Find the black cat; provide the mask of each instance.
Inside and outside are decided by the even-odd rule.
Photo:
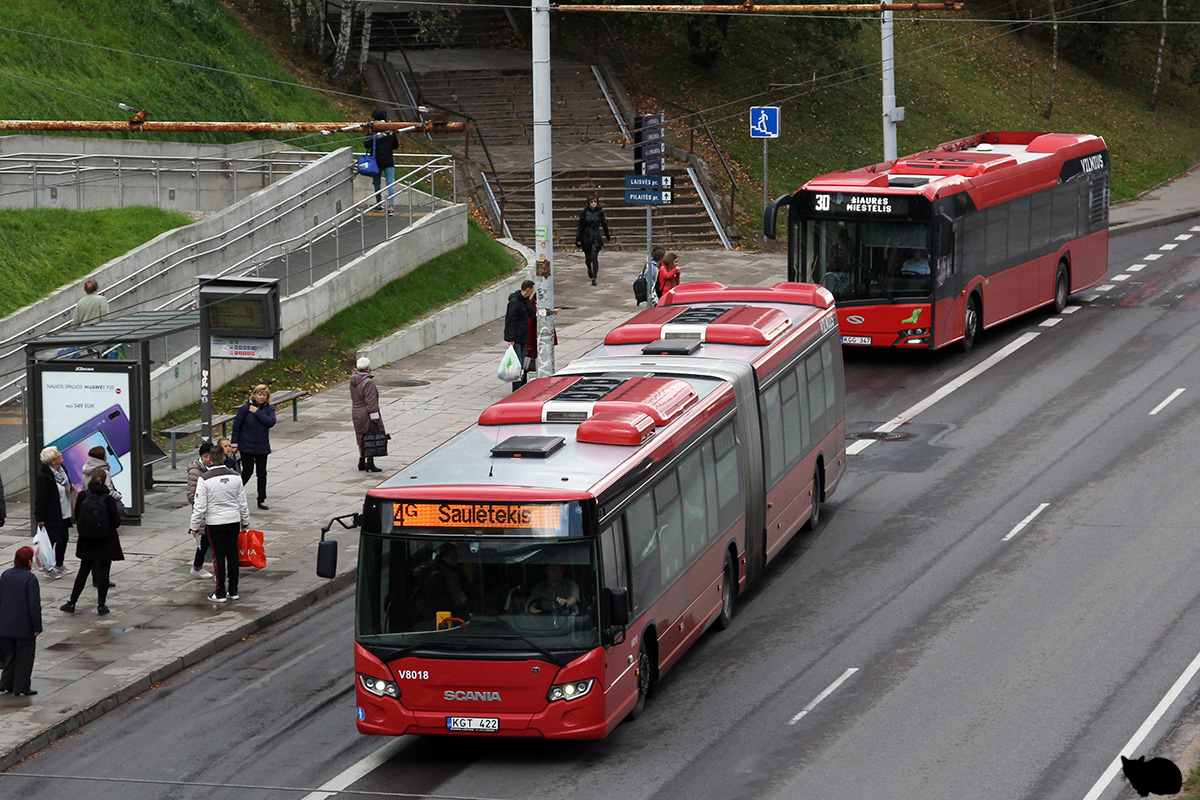
[[[1144,755],[1134,760],[1121,756],[1123,773],[1139,796],[1145,797],[1152,793],[1162,795],[1172,795],[1181,792],[1183,780],[1181,772],[1173,762],[1165,758],[1157,757],[1147,762]]]

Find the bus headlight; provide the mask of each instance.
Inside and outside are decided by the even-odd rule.
[[[381,697],[386,696],[394,698],[399,698],[400,694],[397,684],[394,682],[359,673],[358,676],[361,686],[367,691],[373,695]]]
[[[570,682],[562,684],[552,685],[547,695],[547,701],[552,702],[559,700],[572,700],[583,696],[590,692],[596,679],[589,678],[584,680]]]

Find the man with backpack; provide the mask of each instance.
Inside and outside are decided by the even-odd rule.
[[[67,613],[75,613],[76,604],[86,586],[89,575],[93,576],[98,595],[97,613],[102,616],[110,613],[106,603],[110,583],[109,576],[112,562],[124,560],[118,533],[121,520],[119,508],[107,485],[108,471],[97,467],[93,472],[85,489],[78,494],[75,504],[75,516],[78,529],[76,554],[81,563],[69,600],[60,609]]]

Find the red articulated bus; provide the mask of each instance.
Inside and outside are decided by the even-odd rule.
[[[818,283],[831,290],[837,302],[843,345],[936,349],[956,342],[970,350],[981,330],[1050,303],[1058,313],[1066,306],[1069,294],[1095,285],[1106,275],[1111,167],[1105,142],[1096,135],[1022,132],[987,132],[943,144],[924,152],[848,172],[835,172],[812,179],[793,194],[782,196],[764,211],[764,234],[774,239],[779,209],[788,206],[788,280]]]
[[[818,524],[823,501],[836,489],[845,469],[844,383],[834,298],[820,286],[784,282],[770,288],[728,288],[718,283],[685,284],[607,334],[604,343],[551,377],[537,379],[484,410],[476,423],[368,492],[361,515],[354,661],[359,732],[380,735],[425,734],[590,739],[605,737],[624,717],[640,715],[655,683],[711,625],[728,626],[737,592],[748,587],[800,528]]]

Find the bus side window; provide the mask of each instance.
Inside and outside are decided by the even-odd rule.
[[[691,563],[704,548],[708,540],[706,512],[707,505],[705,493],[706,491],[702,466],[702,456],[703,448],[697,448],[682,460],[678,469],[683,511],[683,533],[686,562]]]
[[[648,608],[658,598],[661,587],[661,579],[659,563],[660,557],[653,501],[650,493],[646,492],[625,508],[625,523],[628,531],[632,577],[631,593],[635,613],[640,613]]]
[[[733,421],[722,427],[714,436],[714,444],[718,482],[719,527],[722,533],[729,530],[744,512],[743,493]]]
[[[662,583],[667,586],[682,569],[684,562],[684,549],[682,525],[683,518],[677,474],[673,471],[655,485],[653,493],[655,501],[660,549],[660,563]]]

